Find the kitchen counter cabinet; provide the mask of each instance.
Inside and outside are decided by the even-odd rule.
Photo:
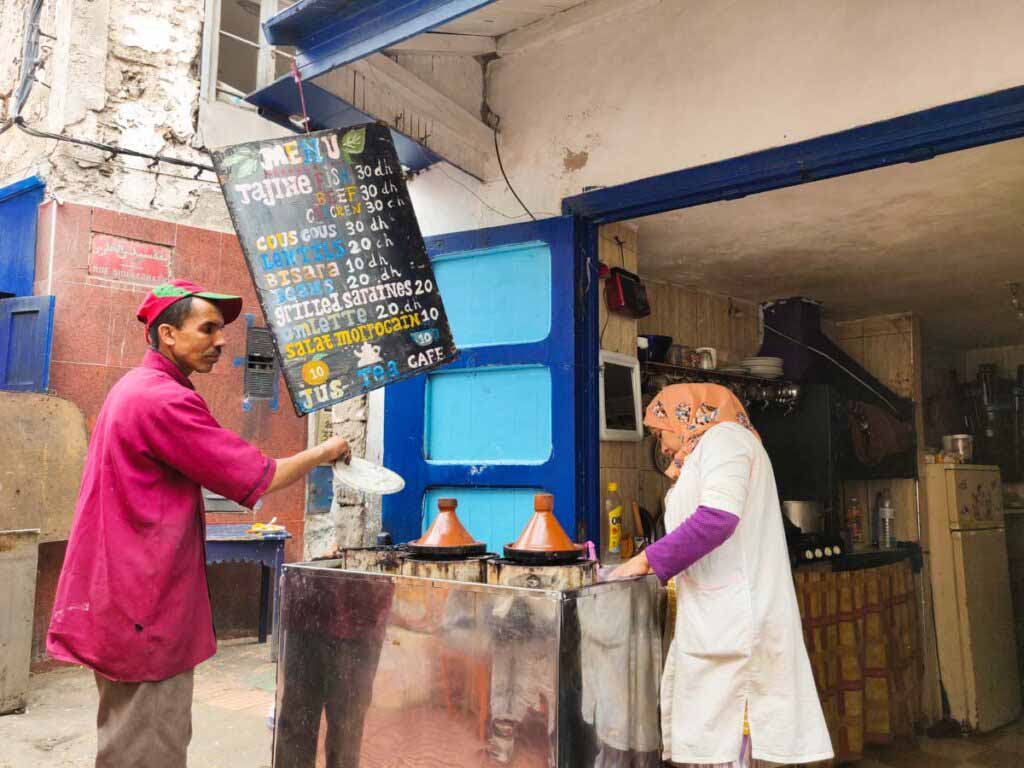
[[[838,762],[847,763],[861,759],[866,744],[888,744],[898,737],[911,737],[921,714],[921,683],[923,667],[912,563],[909,549],[871,553],[858,553],[830,562],[801,567],[793,571],[806,644]],[[872,568],[870,555],[885,555],[888,559],[900,554],[898,561]]]

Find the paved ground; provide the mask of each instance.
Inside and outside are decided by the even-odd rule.
[[[1024,764],[1024,718],[1015,723],[987,734],[965,738],[951,738],[933,739],[922,737],[915,746],[898,745],[869,749],[869,758],[856,764],[856,768],[1022,768]]]
[[[217,656],[197,669],[193,714],[194,733],[188,763],[196,768],[270,768],[271,735],[265,719],[273,698],[275,666],[268,661],[269,648],[252,640],[223,641]],[[92,768],[94,759],[96,693],[91,673],[79,668],[62,668],[33,677],[27,713],[0,717],[0,768]],[[1024,764],[1024,719],[993,733],[967,739],[921,739],[917,745],[870,749],[867,758],[854,768],[1022,768]]]
[[[269,662],[269,645],[258,645],[254,640],[223,641],[216,657],[197,668],[193,713],[193,735],[188,762],[197,768],[270,768],[271,735],[266,725],[266,716],[273,699],[275,666]],[[26,714],[0,717],[0,768],[93,768],[96,740],[95,730],[96,692],[91,673],[79,668],[62,668],[33,677]]]

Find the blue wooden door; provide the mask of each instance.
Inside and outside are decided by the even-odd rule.
[[[571,537],[577,535],[579,486],[576,441],[582,439],[577,397],[588,375],[577,367],[577,354],[582,332],[576,310],[578,263],[573,218],[565,217],[428,238],[428,251],[460,356],[454,363],[386,389],[384,416],[384,463],[406,479],[406,490],[383,500],[383,525],[399,543],[417,538],[436,516],[438,497],[451,496],[459,500],[458,515],[471,533],[494,553],[514,540],[531,515],[535,492],[555,494],[555,513]]]
[[[0,389],[23,391],[44,392],[48,389],[50,360],[52,340],[54,296],[27,296],[14,298],[0,299]]]

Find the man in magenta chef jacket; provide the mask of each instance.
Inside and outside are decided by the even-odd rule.
[[[177,280],[154,288],[139,307],[137,318],[145,324],[150,346],[140,366],[129,371],[110,389],[94,428],[47,639],[47,650],[53,657],[93,668],[99,693],[97,768],[183,768],[191,735],[191,710],[194,667],[214,654],[216,646],[205,570],[202,486],[250,508],[263,496],[299,480],[319,464],[351,458],[348,443],[338,437],[284,459],[271,459],[237,435],[219,425],[189,380],[191,373],[209,373],[220,358],[225,342],[224,326],[239,317],[242,303],[240,297],[209,292],[188,281]]]

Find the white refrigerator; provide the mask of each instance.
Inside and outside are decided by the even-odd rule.
[[[1001,480],[998,466],[934,464],[926,466],[927,549],[932,583],[940,679],[948,701],[951,717],[969,730],[985,732],[1014,721],[1022,711],[1003,513]]]

